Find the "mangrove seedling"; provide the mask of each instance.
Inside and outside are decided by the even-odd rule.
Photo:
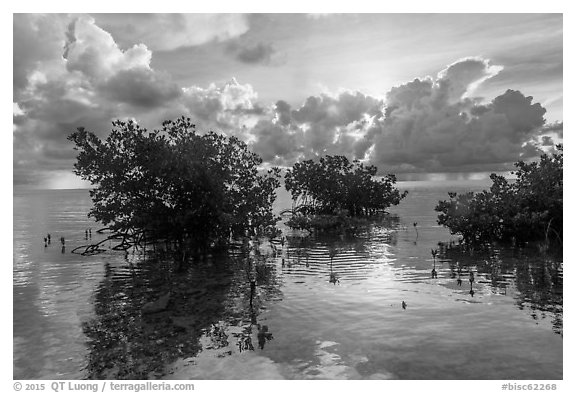
[[[339,279],[336,273],[332,272],[330,273],[329,282],[334,284],[339,283]]]
[[[434,263],[432,271],[432,278],[437,278],[437,273],[435,267],[436,258],[439,250],[431,249],[431,254],[433,257],[433,263]]]
[[[333,260],[337,253],[337,250],[334,248],[330,248],[329,250],[330,264],[330,275],[329,282],[335,284],[340,281],[338,277],[337,277],[336,273],[333,272]]]

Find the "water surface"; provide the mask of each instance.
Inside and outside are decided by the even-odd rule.
[[[148,378],[168,377],[182,379],[337,379],[562,379],[562,261],[527,250],[497,249],[472,255],[453,248],[434,263],[430,250],[457,238],[436,224],[435,204],[449,192],[483,188],[485,183],[472,182],[455,184],[415,182],[400,184],[411,193],[400,205],[389,210],[395,217],[361,231],[356,237],[336,236],[301,237],[283,227],[288,238],[284,246],[262,241],[259,250],[248,257],[237,250],[226,256],[209,256],[206,262],[192,267],[185,277],[175,279],[172,272],[163,268],[163,262],[135,253],[110,252],[85,258],[68,252],[73,247],[100,239],[93,229],[91,239],[85,240],[84,229],[98,226],[85,217],[91,203],[86,191],[38,191],[14,194],[14,378],[75,378],[98,377],[96,370]],[[139,311],[144,302],[155,299],[167,290],[168,281],[175,295],[167,312],[143,318]],[[250,307],[248,273],[257,279],[256,295]],[[289,196],[281,191],[276,209],[289,207]],[[137,364],[140,357],[156,367],[155,374]],[[51,231],[53,243],[45,249],[42,238]],[[67,249],[63,255],[57,239],[66,236]],[[468,279],[470,270],[475,276],[471,293]],[[461,270],[462,286],[457,285],[458,266]],[[430,278],[434,266],[439,277]]]

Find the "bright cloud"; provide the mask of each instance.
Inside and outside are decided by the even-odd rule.
[[[249,84],[241,84],[233,79],[228,82],[220,85],[212,84],[206,88],[194,86],[183,89],[182,103],[185,111],[196,123],[200,129],[213,129],[248,140],[247,129],[253,127],[260,118],[267,115],[267,110],[257,102],[257,94]]]
[[[80,17],[70,23],[63,57],[67,60],[67,69],[71,71],[79,71],[89,78],[99,80],[108,78],[120,71],[135,69],[150,69],[150,64],[152,53],[144,44],[135,45],[124,52],[119,48],[111,35],[96,25],[94,19],[90,17]]]

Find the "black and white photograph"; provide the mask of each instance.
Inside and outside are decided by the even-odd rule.
[[[560,12],[352,12],[229,12],[141,13],[136,5],[130,13],[13,12],[12,235],[12,338],[12,379],[25,390],[58,391],[42,380],[68,381],[62,391],[89,390],[91,381],[179,381],[182,391],[202,390],[202,381],[334,380],[379,381],[369,389],[384,392],[388,381],[502,381],[490,390],[559,390],[565,377],[563,323],[563,57],[564,14]]]

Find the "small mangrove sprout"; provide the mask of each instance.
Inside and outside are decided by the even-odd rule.
[[[437,278],[437,272],[435,268],[436,260],[436,258],[438,254],[438,250],[432,249],[431,250],[431,254],[433,258],[433,264],[432,274],[432,278]]]

